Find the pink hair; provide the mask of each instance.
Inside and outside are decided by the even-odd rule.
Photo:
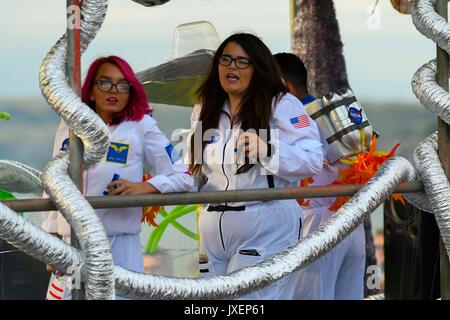
[[[105,63],[110,63],[116,65],[121,71],[126,79],[131,85],[130,96],[126,108],[118,114],[114,116],[113,123],[117,124],[123,121],[138,121],[142,119],[145,114],[151,114],[153,110],[151,108],[148,103],[147,97],[143,86],[136,77],[130,65],[126,61],[119,57],[115,56],[110,56],[106,57],[102,57],[95,60],[90,66],[85,79],[82,89],[82,101],[90,106],[95,112],[95,103],[90,99],[90,95],[92,88],[95,84],[95,77],[96,79],[98,69]]]

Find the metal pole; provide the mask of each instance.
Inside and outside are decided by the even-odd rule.
[[[81,97],[81,60],[80,37],[81,28],[80,25],[81,15],[80,4],[81,0],[67,0],[67,43],[68,47],[67,54],[67,72],[68,80],[71,86],[76,93]],[[82,188],[83,184],[82,179],[82,174],[83,146],[81,141],[70,129],[69,136],[69,174],[75,184],[81,192],[83,192]],[[72,300],[84,300],[84,287],[81,282],[81,288],[72,290]],[[71,244],[76,248],[80,247],[78,240],[73,229],[71,229]]]
[[[447,177],[450,175],[450,126],[440,119],[438,119],[438,150],[440,159]],[[440,243],[440,264],[441,298],[443,300],[450,300],[450,265],[448,256],[441,238]],[[449,56],[446,51],[437,46],[437,82],[444,90],[449,91],[449,75],[448,71],[449,67]],[[436,12],[446,19],[448,22],[448,0],[437,0],[436,5]]]
[[[184,193],[161,194],[122,196],[90,196],[85,199],[95,208],[109,208],[132,207],[189,204],[201,204],[231,202],[254,201],[262,201],[282,199],[315,198],[342,196],[352,196],[363,186],[357,185],[329,185],[303,188],[265,189],[255,189],[224,191]],[[48,211],[56,209],[50,199],[25,199],[21,200],[5,200],[0,202],[16,212],[27,212]],[[418,182],[406,182],[401,184],[393,193],[401,193],[418,192],[423,191],[423,185]]]

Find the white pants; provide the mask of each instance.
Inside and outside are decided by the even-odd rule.
[[[128,235],[108,236],[111,248],[114,264],[128,270],[137,272],[142,273],[144,272],[143,260],[143,256],[140,239],[140,234],[134,235]]]
[[[114,265],[122,267],[122,268],[140,273],[144,273],[143,259],[143,255],[140,240],[140,234],[134,235],[128,235],[108,236],[110,243],[113,259]],[[128,298],[116,295],[116,300],[128,300]]]
[[[347,237],[343,240],[328,253],[308,266],[300,270],[298,275],[299,287],[296,295],[296,299],[305,300],[359,300],[364,298],[365,249],[365,236],[363,223]],[[301,237],[305,237],[312,232],[319,226],[321,222],[329,218],[333,213],[325,208],[316,208],[312,209],[305,209],[305,221]]]
[[[247,206],[244,211],[207,211],[208,205],[203,209],[199,220],[200,242],[200,258],[199,265],[201,277],[224,275],[248,266],[254,265],[285,249],[290,245],[299,240],[301,233],[303,210],[295,201],[286,200],[265,202]],[[295,294],[297,282],[293,280],[297,272],[295,272],[266,287],[240,297],[238,299],[293,299]]]

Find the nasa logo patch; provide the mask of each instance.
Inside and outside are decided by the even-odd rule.
[[[359,110],[353,107],[350,107],[348,111],[350,120],[357,125],[360,125],[362,122],[363,118],[362,114],[362,110],[363,109]]]

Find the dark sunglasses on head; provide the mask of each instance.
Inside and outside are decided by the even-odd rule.
[[[218,61],[220,65],[225,66],[230,66],[234,60],[236,68],[241,69],[247,69],[252,62],[247,58],[243,57],[232,58],[231,56],[227,55],[221,55]]]
[[[129,93],[131,88],[131,84],[127,82],[119,82],[115,84],[108,80],[99,79],[101,80],[96,80],[95,82],[99,90],[105,92],[109,92],[111,91],[113,87],[115,87],[117,92],[120,93]]]

